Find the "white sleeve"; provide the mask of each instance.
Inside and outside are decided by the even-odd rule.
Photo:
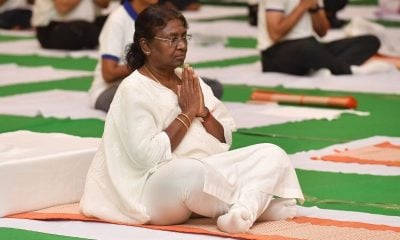
[[[285,8],[285,1],[281,0],[263,0],[261,1],[265,1],[265,9],[268,10],[282,10],[282,12]]]
[[[100,49],[99,49],[101,57],[105,55],[113,57],[119,61],[124,57],[125,47],[125,36],[126,32],[124,30],[124,24],[118,19],[116,15],[111,14],[106,21],[101,32],[99,39],[99,43]]]

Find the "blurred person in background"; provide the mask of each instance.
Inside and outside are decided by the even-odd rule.
[[[32,14],[31,5],[33,4],[34,0],[0,0],[0,28],[4,29],[17,30],[31,29],[31,20]]]
[[[35,27],[38,41],[43,48],[50,49],[72,50],[91,49],[97,48],[98,44],[98,37],[106,18],[107,17],[100,14],[100,10],[108,7],[110,0],[35,0],[33,7],[32,25]]]

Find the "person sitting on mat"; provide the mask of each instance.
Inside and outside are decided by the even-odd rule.
[[[217,225],[220,230],[230,233],[240,233],[249,231],[255,221],[281,220],[294,217],[296,213],[296,199],[303,200],[303,195],[296,174],[288,156],[279,146],[266,143],[254,145],[234,150],[229,150],[232,140],[232,132],[235,128],[234,122],[223,103],[215,97],[211,90],[194,71],[191,67],[184,64],[189,38],[187,21],[179,11],[158,5],[151,5],[140,13],[135,22],[135,33],[126,58],[129,67],[136,70],[122,81],[115,95],[106,118],[104,133],[87,175],[84,193],[80,202],[81,211],[85,215],[119,223],[134,224],[172,225],[186,222],[193,213],[206,217],[217,218]]]
[[[43,48],[48,49],[74,50],[89,49],[95,49],[98,45],[98,37],[106,18],[106,16],[99,14],[100,9],[108,7],[110,0],[36,0],[33,6],[32,24],[35,28],[38,41]]]
[[[330,27],[323,6],[323,0],[259,0],[258,27],[258,48],[261,52],[262,68],[262,72],[279,72],[296,75],[307,75],[321,69],[327,69],[334,75],[361,73],[369,70],[358,67],[371,57],[376,54],[380,46],[380,41],[376,36],[370,35],[366,35],[342,39],[325,43],[321,42],[314,37],[314,33],[321,37],[325,35]]]
[[[30,29],[31,25],[30,23],[32,15],[31,5],[33,2],[33,0],[0,0],[0,28],[5,29],[15,30],[19,30]]]
[[[104,25],[99,37],[99,59],[94,74],[94,80],[89,90],[89,95],[91,103],[94,108],[107,112],[109,108],[115,93],[121,81],[130,74],[132,71],[127,65],[125,60],[126,48],[132,41],[132,37],[135,30],[135,22],[139,13],[152,4],[158,3],[158,0],[144,0],[140,1],[128,0],[123,0],[120,5],[110,14]]]

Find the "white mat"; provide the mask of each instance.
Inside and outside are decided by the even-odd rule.
[[[60,80],[68,78],[88,76],[92,76],[94,74],[89,71],[67,70],[54,69],[54,68],[49,66],[37,67],[27,67],[19,66],[15,64],[0,64],[0,73],[1,71],[0,80],[0,86],[17,84],[24,83],[28,83],[45,81],[56,80]]]
[[[0,113],[3,114],[29,116],[37,116],[78,119],[85,118],[95,118],[104,120],[106,115],[104,112],[91,108],[89,104],[89,97],[86,92],[59,90],[51,90],[49,91],[30,93],[5,97],[0,98]],[[331,120],[336,118],[343,113],[350,113],[364,116],[369,114],[360,111],[328,109],[290,106],[281,106],[274,103],[268,104],[249,104],[228,102],[226,105],[236,122],[238,128],[248,128],[299,121],[314,119],[324,119]]]
[[[386,12],[388,11],[383,10],[379,10],[375,12],[375,16],[376,15],[378,19],[390,21],[396,21],[400,22],[400,13]]]
[[[80,200],[83,190],[87,171],[99,144],[99,139],[95,138],[84,138],[58,133],[38,133],[27,131],[18,131],[0,134],[0,217],[11,214],[36,210],[56,205],[76,202]]]
[[[234,16],[247,15],[247,8],[243,6],[218,6],[206,5],[202,5],[199,11],[183,11],[183,13],[186,19],[190,22],[196,20],[204,20],[214,18],[222,18]]]
[[[0,29],[0,35],[10,36],[21,37],[35,37],[35,33],[34,30],[12,30]]]
[[[350,19],[355,16],[361,16],[368,19],[374,20],[378,20],[378,19],[382,20],[395,21],[400,21],[400,14],[392,13],[383,10],[378,6],[364,6],[362,5],[358,6],[352,5],[348,5],[342,10],[338,12],[338,17],[341,18],[346,19]]]
[[[330,76],[319,77],[317,76],[309,76],[301,77],[292,75],[277,73],[261,73],[261,63],[257,62],[252,64],[246,64],[222,68],[199,68],[194,70],[201,76],[215,78],[224,84],[242,84],[256,86],[275,87],[280,85],[287,88],[310,89],[316,89],[352,92],[378,93],[391,94],[400,94],[400,71],[395,71],[387,73],[380,73],[368,75],[352,75]]]
[[[377,19],[377,15],[374,13],[379,10],[379,6],[375,6],[359,5],[360,6],[354,5],[347,5],[345,8],[337,13],[338,18],[346,19],[350,19],[354,17],[355,16],[361,16],[367,19],[371,19],[372,20]]]
[[[59,90],[49,90],[51,91],[38,92],[9,96],[0,98],[0,113],[4,114],[28,116],[38,116],[62,118],[80,119],[85,118],[95,118],[104,120],[106,115],[103,111],[93,109],[90,105],[89,97],[87,92]]]
[[[361,116],[367,116],[369,113],[351,110],[343,110],[324,108],[318,108],[299,106],[282,106],[275,103],[256,104],[227,102],[225,104],[230,112],[236,123],[238,128],[249,128],[294,122],[316,119],[321,120],[321,119],[332,120],[339,117],[343,113],[355,114]]]
[[[224,44],[215,44],[208,46],[200,46],[194,43],[189,43],[186,59],[185,61],[189,63],[194,63],[210,61],[219,60],[224,60],[234,58],[252,56],[259,55],[259,51],[255,49],[231,48],[227,48],[222,45]]]
[[[257,35],[257,27],[253,26],[250,26],[248,22],[243,21],[239,21],[219,20],[221,21],[203,22],[193,22],[189,24],[188,33],[194,34],[194,38],[195,38],[195,34],[205,34],[213,36],[227,37],[231,36],[242,37],[251,37],[256,39]],[[196,39],[192,39],[195,41]]]
[[[400,227],[400,216],[388,216],[361,212],[349,211],[345,211],[325,209],[321,209],[317,207],[307,207],[297,206],[297,217],[312,217],[324,219],[330,219],[340,221],[358,222],[362,223],[383,225],[395,227]]]
[[[369,138],[357,140],[342,144],[336,144],[322,149],[316,150],[305,151],[290,155],[290,158],[295,168],[307,170],[311,170],[331,172],[339,172],[348,173],[367,174],[389,176],[400,176],[400,167],[371,164],[345,163],[334,162],[326,161],[312,160],[311,157],[321,156],[331,154],[337,150],[351,149],[358,148],[388,141],[396,145],[400,145],[400,138],[398,137],[375,136]]]
[[[42,56],[53,57],[69,57],[78,58],[82,57],[97,58],[98,54],[96,50],[84,50],[76,51],[52,50],[48,50],[41,48],[39,42],[35,39],[31,40],[22,40],[10,42],[0,42],[0,54],[27,55],[34,55],[34,54]]]

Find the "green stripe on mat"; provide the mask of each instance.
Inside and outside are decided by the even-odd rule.
[[[5,64],[14,63],[23,66],[51,66],[55,68],[63,69],[80,70],[84,70],[93,71],[98,60],[85,57],[78,58],[66,57],[49,57],[34,55],[20,55],[0,54],[0,64]]]
[[[35,39],[35,37],[33,36],[26,37],[20,36],[2,35],[0,34],[0,42],[14,41],[23,40]]]
[[[227,42],[225,45],[225,47],[236,48],[250,48],[255,49],[257,46],[257,39],[252,37],[228,37]]]
[[[308,207],[317,206],[321,208],[354,211],[396,216],[400,216],[400,184],[400,176],[379,176],[323,172],[300,170],[296,169],[306,200],[304,205]]]
[[[15,131],[20,130],[27,130],[37,132],[42,132],[46,133],[55,132],[63,133],[77,136],[86,137],[101,137],[103,132],[104,126],[104,121],[97,119],[80,119],[76,120],[66,119],[49,118],[39,117],[27,117],[7,115],[0,115],[0,133]]]
[[[249,56],[234,58],[220,60],[210,61],[191,63],[190,64],[195,68],[200,68],[219,67],[226,67],[241,64],[247,64],[254,63],[260,60],[260,56],[258,55],[252,55],[250,56]]]
[[[351,5],[372,5],[377,6],[378,4],[378,0],[350,0],[349,3]]]
[[[71,237],[65,236],[52,234],[48,234],[34,231],[25,230],[10,228],[0,228],[0,239],[17,240],[71,240],[86,239],[84,238]]]
[[[89,76],[90,77],[78,77],[70,78],[63,80],[49,81],[30,83],[24,83],[0,87],[0,97],[4,96],[27,93],[42,91],[57,89],[70,90],[83,91],[87,91],[90,87],[93,77]]]
[[[217,17],[207,18],[196,20],[199,22],[207,22],[218,21],[225,20],[242,21],[246,21],[248,20],[248,16],[246,14],[244,15],[235,15],[227,16]]]

